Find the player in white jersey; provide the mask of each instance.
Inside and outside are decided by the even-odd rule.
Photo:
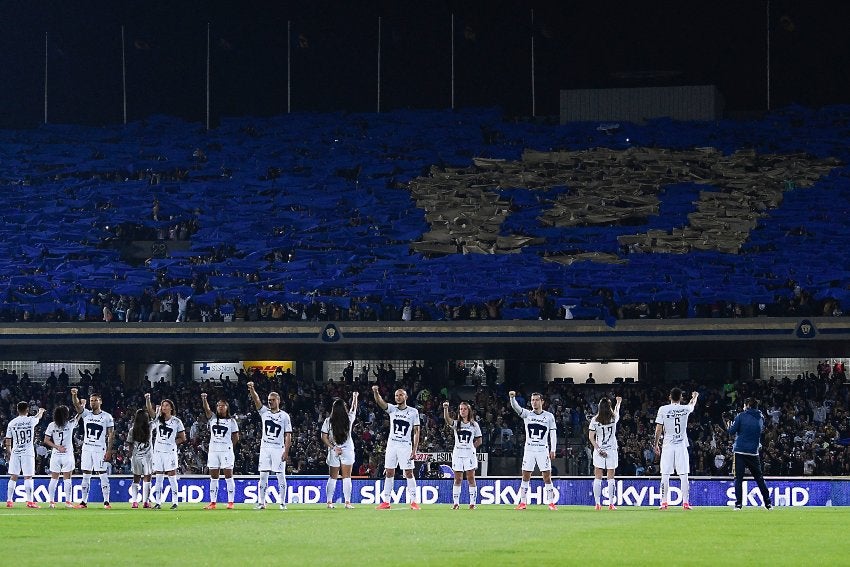
[[[73,446],[73,432],[78,423],[78,414],[71,416],[68,406],[60,405],[54,409],[52,422],[48,425],[44,435],[43,444],[51,450],[49,465],[51,477],[48,489],[49,508],[55,508],[54,496],[57,490],[60,474],[63,478],[63,490],[65,494],[65,508],[73,508],[72,497],[72,485],[71,476],[75,466]]]
[[[694,390],[689,404],[681,404],[682,392],[679,388],[673,388],[670,393],[669,399],[671,403],[660,407],[656,418],[655,441],[654,446],[656,454],[660,454],[661,487],[662,499],[660,509],[664,510],[668,509],[668,500],[670,475],[675,472],[679,475],[681,483],[682,503],[684,509],[691,509],[689,502],[689,484],[688,477],[690,470],[688,449],[689,445],[687,434],[688,417],[694,410],[699,393]],[[659,446],[663,434],[663,447]]]
[[[102,399],[98,393],[91,393],[89,397],[89,403],[91,410],[85,409],[84,405],[78,397],[78,388],[71,388],[72,401],[79,418],[83,421],[84,436],[80,467],[83,473],[82,489],[84,498],[77,508],[87,508],[87,504],[90,494],[91,478],[94,473],[98,473],[103,497],[103,505],[105,509],[111,509],[110,500],[110,485],[108,476],[106,472],[105,462],[110,460],[114,439],[114,421],[112,415],[101,409]]]
[[[141,500],[143,508],[151,508],[150,498],[153,467],[152,453],[153,449],[153,435],[152,422],[146,409],[141,408],[136,410],[133,423],[125,444],[130,455],[131,471],[133,475],[133,481],[129,489],[132,504],[131,508],[135,509],[139,508],[139,483],[141,483]]]
[[[252,382],[247,383],[249,394],[260,415],[262,434],[258,468],[260,475],[258,486],[258,502],[255,509],[265,510],[268,486],[268,480],[271,472],[275,473],[278,481],[279,497],[279,507],[284,511],[287,507],[287,500],[286,463],[288,459],[292,438],[292,429],[290,415],[280,408],[280,395],[276,392],[270,392],[267,399],[268,407],[262,404]]]
[[[217,402],[215,416],[211,410],[207,398],[207,393],[201,393],[202,405],[208,424],[210,435],[207,464],[210,474],[210,502],[204,509],[211,510],[216,509],[218,495],[220,470],[224,473],[228,500],[227,509],[233,509],[235,496],[235,481],[233,477],[233,470],[235,462],[234,446],[239,440],[239,429],[236,420],[230,415],[228,402],[222,399]]]
[[[176,475],[178,464],[178,454],[177,447],[186,440],[185,428],[181,419],[175,415],[176,411],[174,403],[169,399],[163,399],[155,410],[150,401],[150,394],[145,394],[147,412],[150,418],[155,420],[155,431],[156,435],[152,458],[153,471],[156,475],[156,500],[155,509],[160,509],[163,501],[164,483],[164,477],[168,476],[169,485],[171,492],[172,510],[178,509],[178,484]]]
[[[387,404],[380,395],[378,386],[372,386],[375,403],[389,414],[390,424],[390,431],[386,447],[385,458],[385,477],[381,497],[382,501],[378,509],[390,509],[390,496],[397,467],[402,469],[406,478],[407,488],[406,492],[407,500],[411,509],[417,510],[421,509],[416,500],[416,482],[413,474],[414,464],[414,456],[418,450],[420,430],[420,419],[418,410],[407,405],[407,392],[403,389],[397,389],[394,394],[395,404]]]
[[[595,477],[593,483],[593,492],[596,510],[601,510],[602,480],[603,471],[607,472],[607,479],[609,506],[609,510],[616,510],[615,495],[616,486],[614,477],[615,471],[618,466],[618,445],[616,435],[616,427],[620,417],[620,410],[622,399],[619,395],[616,399],[616,404],[612,411],[610,398],[605,397],[600,400],[598,412],[590,421],[588,435],[593,451],[592,457]]]
[[[451,416],[449,410],[450,403],[446,400],[443,404],[445,426],[452,429],[454,436],[454,445],[452,453],[452,467],[454,474],[454,480],[452,492],[453,502],[452,509],[459,509],[459,504],[463,477],[466,476],[469,490],[469,509],[475,509],[477,502],[477,487],[475,477],[475,472],[478,465],[476,450],[482,443],[482,433],[479,425],[475,419],[475,415],[470,405],[464,401],[459,404],[458,419],[454,420]]]
[[[34,431],[46,409],[40,408],[35,416],[28,416],[29,403],[22,401],[17,404],[18,416],[9,421],[5,436],[6,457],[10,478],[7,488],[7,508],[13,508],[14,493],[19,475],[24,476],[24,483],[26,491],[26,508],[41,508],[34,501],[33,497],[34,485],[33,477],[35,470]]]
[[[543,400],[541,394],[534,392],[531,396],[532,411],[522,408],[516,400],[516,391],[509,391],[509,397],[511,406],[514,410],[524,421],[525,444],[522,465],[522,479],[518,497],[517,510],[525,510],[527,506],[526,498],[530,485],[530,479],[535,467],[539,468],[544,482],[544,499],[550,510],[557,510],[556,502],[557,498],[551,476],[551,462],[555,457],[557,442],[556,422],[553,414],[543,409]]]
[[[357,410],[359,392],[353,391],[350,407],[346,408],[345,402],[338,398],[334,400],[331,411],[330,416],[325,419],[321,428],[321,440],[328,449],[326,461],[329,467],[329,476],[326,486],[326,500],[328,508],[334,508],[333,498],[336,489],[337,479],[342,475],[342,483],[344,506],[348,509],[353,508],[351,501],[351,493],[352,489],[351,472],[355,459],[354,444],[352,436],[352,429]]]

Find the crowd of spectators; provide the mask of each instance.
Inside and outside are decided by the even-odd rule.
[[[496,380],[496,368],[488,364],[461,380],[454,373],[444,382],[437,381],[430,366],[413,364],[401,372],[383,364],[356,369],[350,364],[336,380],[320,382],[302,379],[288,370],[269,375],[237,369],[215,381],[199,382],[179,377],[172,381],[143,382],[144,387],[127,388],[115,376],[103,376],[98,369],[71,377],[63,371],[42,381],[0,370],[0,426],[4,431],[18,401],[28,401],[33,412],[40,406],[48,410],[35,435],[39,441],[56,405],[70,405],[69,386],[78,386],[81,399],[97,391],[103,397],[103,408],[115,417],[116,445],[110,467],[113,474],[129,474],[129,460],[124,444],[135,409],[143,406],[143,394],[150,391],[154,400],[172,399],[187,431],[187,441],[179,449],[181,474],[205,474],[208,433],[200,402],[201,392],[227,400],[241,427],[241,440],[236,449],[236,474],[256,474],[260,439],[258,414],[250,403],[246,382],[253,380],[261,397],[273,390],[280,393],[283,407],[291,416],[294,430],[289,466],[289,474],[326,474],[325,449],[320,440],[320,426],[336,396],[348,401],[353,388],[362,394],[353,431],[357,459],[353,472],[365,477],[381,477],[388,426],[386,415],[375,405],[369,388],[376,383],[385,399],[391,400],[396,387],[409,391],[409,404],[419,409],[421,420],[420,452],[444,452],[452,450],[453,433],[444,426],[441,403],[448,399],[454,408],[461,399],[470,401],[483,430],[485,450],[494,458],[521,456],[523,443],[522,422],[508,406],[507,382]],[[678,384],[685,392],[700,391],[700,401],[688,424],[692,475],[729,476],[732,444],[724,424],[740,409],[743,398],[758,397],[767,419],[764,437],[764,466],[767,475],[850,475],[850,392],[842,363],[822,363],[816,372],[808,372],[793,379],[775,377],[709,386],[688,382]],[[574,384],[552,382],[509,386],[518,391],[517,401],[524,406],[533,391],[542,391],[547,409],[555,415],[559,431],[558,455],[567,468],[556,473],[570,475],[591,475],[587,427],[601,396],[623,396],[618,436],[620,448],[619,476],[658,474],[658,462],[652,446],[656,409],[667,401],[668,387],[642,384]],[[39,443],[37,447],[37,474],[45,474],[49,452]],[[81,437],[75,438],[75,451],[79,457]],[[5,471],[6,463],[0,460],[0,470]]]

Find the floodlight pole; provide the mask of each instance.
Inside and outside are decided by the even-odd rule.
[[[45,32],[44,57],[44,100],[43,119],[45,125],[48,121],[48,32]]]
[[[126,59],[125,36],[125,28],[123,24],[121,27],[121,41],[122,63],[122,91],[123,113],[123,122],[125,126],[127,123],[127,100],[126,77]]]

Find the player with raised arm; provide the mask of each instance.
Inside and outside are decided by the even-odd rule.
[[[13,508],[14,494],[19,475],[24,476],[24,482],[26,493],[26,508],[41,508],[34,502],[33,491],[34,493],[35,453],[34,443],[35,429],[46,409],[40,407],[35,416],[29,416],[29,404],[23,400],[17,404],[18,416],[8,422],[4,441],[10,477],[7,487],[7,508]]]
[[[178,465],[178,445],[186,441],[185,427],[181,419],[175,415],[176,411],[174,403],[169,399],[163,399],[156,409],[151,404],[150,396],[146,395],[146,409],[150,418],[155,421],[155,430],[156,436],[152,458],[152,465],[153,471],[156,475],[156,492],[157,490],[155,509],[160,509],[163,501],[164,483],[164,477],[168,475],[172,504],[171,509],[175,511],[178,507],[178,483],[176,474]]]
[[[152,453],[153,449],[153,423],[146,408],[141,408],[136,410],[133,423],[125,444],[130,455],[131,471],[133,475],[133,480],[129,490],[132,502],[131,508],[136,509],[140,506],[136,500],[139,493],[139,486],[141,482],[142,508],[151,508],[150,500],[153,465]],[[145,393],[145,400],[150,399],[150,393]]]
[[[594,449],[592,455],[595,477],[593,483],[593,492],[596,510],[601,510],[602,478],[603,472],[607,472],[607,482],[609,494],[609,510],[616,510],[615,497],[616,486],[614,477],[615,471],[618,466],[618,445],[616,435],[616,426],[620,418],[620,410],[622,399],[619,395],[616,399],[616,404],[612,411],[610,398],[605,397],[600,400],[597,414],[590,421],[588,434],[589,440]]]
[[[680,388],[672,388],[669,397],[670,403],[659,408],[655,422],[656,424],[654,446],[655,452],[660,455],[661,489],[662,497],[661,510],[668,510],[670,475],[675,472],[680,476],[683,507],[686,511],[691,509],[689,502],[689,483],[688,478],[690,467],[688,450],[689,444],[687,433],[688,416],[694,411],[699,393],[694,391],[688,404],[681,404],[682,392]],[[660,445],[663,434],[663,447]]]
[[[446,426],[452,429],[454,436],[454,445],[452,453],[452,469],[454,473],[454,480],[452,492],[453,503],[452,508],[456,511],[459,507],[463,476],[466,475],[469,491],[469,509],[475,509],[477,502],[477,488],[475,474],[478,463],[476,451],[482,442],[482,432],[471,407],[466,401],[459,403],[458,419],[454,420],[451,416],[449,410],[450,405],[447,400],[443,404],[444,419]]]
[[[235,461],[234,446],[239,440],[239,429],[236,420],[229,414],[229,403],[221,398],[217,403],[214,417],[207,400],[207,393],[201,393],[202,405],[208,424],[210,435],[207,464],[210,474],[210,503],[203,509],[210,510],[216,509],[219,486],[219,473],[223,471],[226,484],[228,502],[227,509],[233,509],[235,496],[235,481],[233,477],[233,470]]]
[[[72,497],[72,485],[71,476],[75,466],[73,446],[73,432],[78,423],[78,414],[70,415],[70,409],[65,405],[59,405],[54,409],[53,420],[47,427],[44,435],[43,444],[51,450],[49,465],[51,477],[48,488],[48,499],[50,509],[55,508],[54,496],[57,490],[60,474],[63,478],[63,490],[65,494],[65,508],[73,508]]]
[[[541,472],[544,483],[544,494],[550,510],[557,510],[555,491],[551,476],[552,461],[555,457],[555,451],[557,447],[557,434],[555,418],[553,414],[543,409],[543,403],[542,394],[535,392],[531,394],[532,411],[522,408],[516,400],[516,391],[509,391],[510,406],[524,422],[525,442],[522,464],[522,480],[515,509],[524,511],[527,507],[526,497],[530,486],[531,476],[536,465]]]
[[[289,414],[280,408],[280,397],[278,393],[273,391],[268,394],[268,406],[263,405],[255,389],[254,382],[247,382],[250,397],[259,413],[262,427],[262,434],[258,466],[260,477],[258,485],[258,502],[255,508],[261,510],[265,509],[269,477],[271,472],[275,473],[278,481],[279,497],[279,506],[281,510],[287,510],[287,496],[286,465],[292,440],[292,426]]]
[[[372,387],[374,399],[377,405],[389,414],[390,424],[390,430],[385,453],[385,476],[383,490],[381,494],[381,503],[376,508],[380,510],[390,509],[390,495],[394,480],[396,468],[401,468],[406,478],[407,488],[406,493],[410,509],[419,510],[420,506],[416,501],[416,481],[413,474],[414,464],[414,457],[418,449],[420,432],[420,419],[418,410],[407,405],[407,392],[403,389],[397,389],[394,394],[395,404],[389,404],[382,398],[377,385]]]
[[[89,399],[90,410],[85,408],[85,404],[78,398],[78,388],[71,388],[71,394],[72,402],[78,416],[82,421],[84,433],[80,467],[83,473],[82,489],[83,493],[83,499],[76,507],[86,509],[90,494],[91,478],[94,472],[98,473],[103,497],[103,505],[105,509],[111,509],[110,500],[110,482],[106,470],[105,462],[110,460],[114,439],[114,421],[112,415],[101,408],[102,400],[101,396],[96,393],[90,394]]]
[[[321,439],[324,445],[328,447],[327,462],[329,469],[329,476],[326,486],[326,500],[328,508],[334,508],[333,498],[336,488],[337,480],[341,473],[344,505],[347,510],[353,508],[351,501],[352,484],[351,477],[351,472],[355,459],[354,444],[352,436],[352,428],[356,415],[359,392],[353,391],[350,406],[346,408],[345,402],[338,398],[334,400],[330,416],[325,419],[321,428]]]

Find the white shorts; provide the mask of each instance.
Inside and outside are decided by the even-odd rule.
[[[144,476],[148,476],[152,474],[153,470],[153,462],[151,453],[131,457],[131,471],[133,475]]]
[[[453,451],[452,456],[452,470],[456,472],[464,472],[477,469],[478,463],[477,456],[474,454],[464,453],[460,453]]]
[[[168,472],[176,470],[178,460],[176,451],[171,451],[169,452],[154,452],[152,456],[152,468],[153,472]]]
[[[208,453],[207,466],[210,469],[218,469],[233,470],[235,461],[234,451],[216,451]]]
[[[328,449],[326,461],[328,466],[338,468],[344,465],[350,466],[354,464],[355,458],[355,453],[353,448],[343,447],[342,454],[338,456],[333,449]]]
[[[690,470],[688,448],[682,444],[662,447],[662,451],[660,461],[660,470],[661,474],[675,474],[689,474]]]
[[[93,448],[83,446],[81,455],[80,468],[81,471],[103,472],[105,469],[104,459],[105,455],[105,449]]]
[[[49,471],[52,473],[58,473],[73,472],[75,465],[75,461],[73,451],[66,451],[65,453],[61,453],[55,449],[51,451],[49,463]]]
[[[610,449],[606,451],[606,458],[600,455],[598,450],[594,450],[592,457],[594,467],[605,470],[610,469],[616,469],[618,466],[618,449]]]
[[[25,477],[30,477],[34,475],[35,471],[35,457],[36,456],[24,453],[12,453],[9,463],[8,472],[11,475],[21,475]]]
[[[269,448],[261,448],[258,463],[258,470],[262,472],[264,471],[277,473],[280,472],[285,472],[285,465],[282,458],[283,450],[282,448],[274,447]]]
[[[532,452],[525,450],[522,461],[522,471],[534,471],[535,465],[538,467],[541,473],[545,471],[551,471],[551,462],[549,452],[538,451]]]
[[[385,469],[393,469],[400,468],[403,470],[412,470],[414,467],[414,463],[411,457],[412,449],[412,445],[392,443],[387,445],[385,456]]]

